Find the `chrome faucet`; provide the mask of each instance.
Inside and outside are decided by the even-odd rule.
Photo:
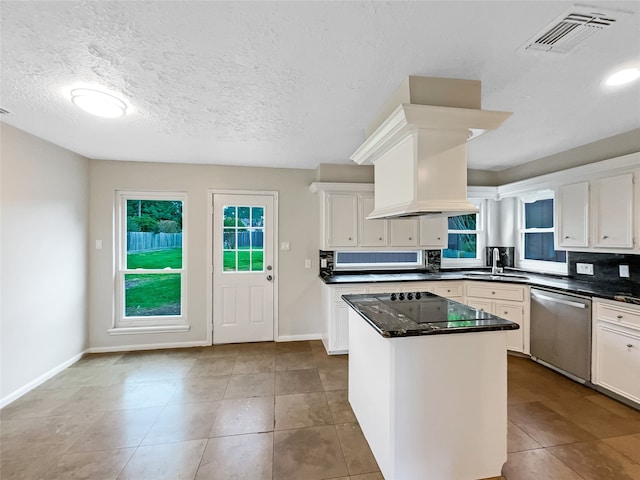
[[[503,268],[498,266],[499,257],[500,253],[498,248],[494,248],[493,250],[492,257],[492,269],[491,273],[494,274],[498,274],[503,272]]]

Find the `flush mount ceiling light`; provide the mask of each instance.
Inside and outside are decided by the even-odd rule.
[[[635,67],[633,68],[627,68],[616,72],[611,75],[607,78],[605,83],[609,86],[616,86],[621,85],[632,82],[640,77],[640,68]]]
[[[79,88],[71,91],[71,101],[77,106],[83,110],[94,115],[107,118],[117,118],[125,115],[127,108],[125,102],[114,96],[108,93],[92,89],[84,88]]]

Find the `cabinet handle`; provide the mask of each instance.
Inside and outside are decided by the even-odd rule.
[[[615,317],[618,319],[622,319],[623,317],[623,315],[619,314]]]
[[[571,237],[567,235],[566,236],[565,234],[564,239],[568,239]]]
[[[408,240],[412,240],[412,237],[409,237]]]
[[[352,237],[348,237],[348,240],[351,241],[352,239]]]
[[[382,237],[379,237],[379,241],[382,241]]]
[[[608,239],[609,237],[607,235],[603,235],[602,237],[603,241],[604,239]]]
[[[506,315],[509,313],[506,311],[502,313],[505,315]]]
[[[441,240],[441,237],[437,237],[437,240]]]
[[[490,292],[493,294],[491,295],[495,295],[495,291]]]
[[[626,345],[628,348],[632,348],[633,346],[633,344],[628,344]]]

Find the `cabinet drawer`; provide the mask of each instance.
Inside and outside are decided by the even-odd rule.
[[[516,286],[516,287],[503,284],[495,283],[490,284],[486,283],[468,283],[466,289],[466,293],[467,297],[477,297],[485,299],[493,299],[519,301],[524,301],[525,297],[525,287]]]
[[[433,288],[433,293],[440,296],[445,297],[459,297],[463,296],[463,288],[462,284],[448,284],[444,285],[435,285]]]
[[[596,302],[596,317],[598,320],[602,320],[636,329],[640,329],[640,309],[636,309],[605,303]]]
[[[352,287],[332,287],[331,290],[332,302],[341,302],[342,300],[341,295],[359,294],[363,294],[367,293],[367,287],[363,286],[359,287],[354,286]]]

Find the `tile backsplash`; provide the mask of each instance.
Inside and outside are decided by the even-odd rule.
[[[624,285],[635,286],[640,285],[640,255],[603,253],[579,252],[567,252],[568,258],[568,273],[571,278],[577,280],[595,283],[614,282],[620,285]],[[577,274],[577,263],[583,263],[593,265],[593,275]],[[629,278],[620,277],[619,272],[620,265],[624,265],[628,266],[629,272]]]
[[[493,249],[498,247],[499,253],[499,266],[503,267],[514,267],[515,265],[514,261],[515,251],[515,247],[500,247],[493,246],[489,247],[486,247],[486,266],[492,266],[493,258]]]

